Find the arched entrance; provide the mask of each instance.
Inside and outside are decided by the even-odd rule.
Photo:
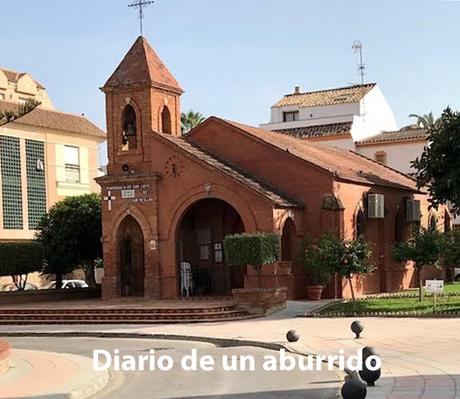
[[[281,260],[284,261],[291,261],[291,262],[295,260],[296,252],[296,232],[295,225],[292,219],[288,218],[284,223],[281,241]]]
[[[177,247],[177,260],[180,296],[209,296],[230,295],[232,288],[244,288],[245,267],[234,267],[228,268],[225,264],[223,249],[223,240],[226,235],[245,232],[245,230],[241,217],[231,205],[219,199],[209,198],[197,201],[185,212],[179,224],[176,237]]]
[[[144,239],[142,230],[138,222],[132,216],[128,215],[119,226],[117,234],[118,262],[118,267],[120,279],[120,292],[121,296],[144,296],[144,278],[145,274],[144,255]]]

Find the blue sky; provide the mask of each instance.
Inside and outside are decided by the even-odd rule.
[[[158,0],[145,11],[144,34],[186,91],[182,100],[182,110],[195,109],[207,116],[215,115],[255,125],[268,121],[270,106],[284,94],[292,91],[295,85],[301,85],[305,91],[345,85],[360,81],[356,69],[357,58],[350,48],[356,38],[363,42],[366,68],[366,80],[378,82],[401,126],[409,123],[408,114],[434,111],[438,115],[447,104],[460,109],[460,54],[458,50],[460,1],[410,0]],[[99,90],[139,34],[138,21],[134,10],[127,7],[130,1],[122,0],[33,0],[1,1],[3,15],[8,8],[8,18],[3,18],[0,27],[3,49],[0,63],[2,67],[29,72],[46,87],[56,107],[61,110],[85,115],[100,126],[105,128],[104,97]]]

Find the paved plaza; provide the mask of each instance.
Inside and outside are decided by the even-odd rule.
[[[383,365],[383,373],[375,388],[369,388],[368,398],[413,399],[460,399],[460,319],[422,319],[362,318],[365,328],[361,339],[355,340],[349,326],[352,320],[348,318],[320,319],[294,317],[312,308],[308,302],[290,302],[287,309],[269,317],[237,322],[146,326],[30,326],[0,327],[0,335],[15,332],[35,334],[42,332],[85,332],[136,333],[159,335],[175,335],[185,337],[214,338],[271,343],[286,344],[285,335],[288,330],[293,329],[297,330],[301,336],[301,340],[290,347],[299,351],[316,354],[335,354],[342,348],[349,354],[366,345],[374,346],[382,357]]]

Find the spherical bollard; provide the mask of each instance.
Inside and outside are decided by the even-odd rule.
[[[378,355],[376,349],[370,346],[366,346],[362,348],[362,357],[364,362],[369,356],[375,355]]]
[[[368,386],[375,386],[375,382],[380,378],[381,374],[381,370],[380,368],[376,370],[369,370],[366,365],[366,362],[363,362],[363,366],[362,370],[359,371],[359,374],[362,380],[366,382]],[[371,365],[375,367],[375,359],[371,359]]]
[[[354,334],[355,332],[356,338],[357,339],[361,338],[360,337],[360,335],[364,328],[363,324],[359,321],[353,321],[353,322],[351,325],[351,329]]]
[[[290,330],[286,335],[288,342],[297,342],[300,338],[298,334],[295,330]]]
[[[346,383],[342,386],[341,393],[343,399],[365,399],[367,395],[367,390],[365,384],[358,380],[354,379],[350,379],[345,382]]]

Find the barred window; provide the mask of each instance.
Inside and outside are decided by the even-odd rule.
[[[2,181],[2,198],[3,220],[3,225],[4,229],[18,230],[23,229],[23,217],[22,194],[21,169],[20,140],[19,138],[7,136],[0,136],[0,143],[1,147],[0,151],[1,163],[0,161]]]
[[[25,139],[26,151],[27,188],[28,214],[28,228],[35,231],[41,219],[46,212],[46,190],[45,167],[45,158],[44,143],[40,141]]]

